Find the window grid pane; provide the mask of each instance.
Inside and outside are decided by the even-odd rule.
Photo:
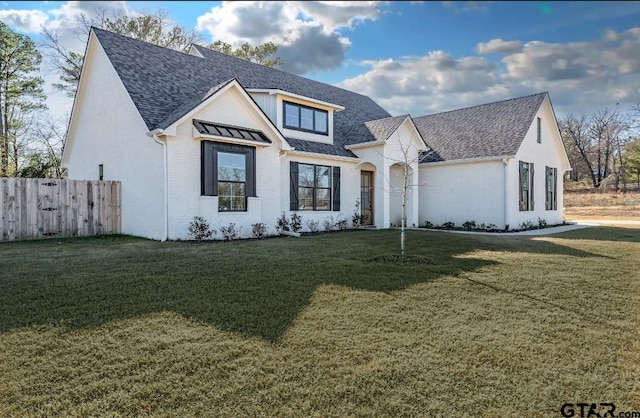
[[[245,155],[220,152],[218,154],[218,181],[246,181],[246,159]]]
[[[331,210],[331,167],[306,164],[298,164],[298,210]]]
[[[246,190],[245,183],[225,182],[218,182],[218,207],[219,211],[242,211],[246,210]]]
[[[323,112],[316,111],[315,114],[315,130],[319,132],[327,132],[327,114]]]
[[[300,109],[301,113],[301,120],[300,127],[304,129],[311,130],[315,129],[314,128],[313,117],[314,111],[310,109],[306,108],[302,108]]]
[[[292,127],[300,127],[299,114],[299,107],[289,104],[285,104],[285,125]]]
[[[324,166],[316,166],[316,187],[320,187],[327,188],[329,187],[330,175],[330,167]]]
[[[318,188],[316,191],[316,205],[315,210],[330,210],[330,189]]]
[[[298,205],[299,210],[313,210],[313,188],[301,187],[299,189],[299,207]]]

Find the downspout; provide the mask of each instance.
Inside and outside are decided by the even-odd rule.
[[[508,171],[509,163],[509,158],[503,158],[502,161],[504,165],[504,212],[505,210],[504,216],[505,230],[508,226],[510,227],[510,206],[509,204],[510,200],[509,185],[510,187],[509,176],[509,169]]]
[[[155,142],[159,144],[163,147],[163,198],[164,202],[163,207],[163,234],[160,242],[165,242],[168,238],[168,225],[169,221],[168,216],[168,177],[167,173],[168,161],[167,145],[166,142],[159,139],[159,136],[165,132],[161,129],[155,129],[147,133],[148,136],[152,137]]]

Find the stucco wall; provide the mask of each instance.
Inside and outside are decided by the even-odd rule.
[[[188,232],[188,227],[194,216],[202,216],[210,223],[211,227],[219,231],[221,227],[233,222],[237,228],[242,228],[242,237],[251,237],[251,225],[267,219],[275,219],[280,210],[281,188],[277,181],[281,168],[281,160],[278,154],[278,142],[267,123],[262,119],[234,87],[221,94],[213,101],[178,126],[176,138],[168,139],[169,206],[169,238],[174,239],[186,239]],[[201,196],[201,147],[199,139],[194,139],[194,130],[191,119],[198,119],[256,129],[265,133],[273,142],[268,147],[256,146],[256,187],[257,197],[248,197],[247,212],[218,212],[218,198],[214,196]]]
[[[99,176],[98,165],[103,164],[104,180],[117,180],[122,182],[122,233],[157,239],[163,238],[163,148],[145,134],[148,130],[106,55],[95,38],[92,38],[93,45],[86,59],[86,65],[73,116],[73,120],[63,164],[68,168],[68,179],[97,180]]]
[[[494,224],[499,228],[503,228],[505,219],[504,204],[504,165],[500,159],[496,161],[444,165],[430,164],[420,164],[419,181],[422,186],[422,190],[420,194],[420,225],[424,225],[428,221],[436,225],[441,225],[446,222],[453,222],[460,227],[465,221],[473,221],[477,223]]]
[[[569,168],[564,158],[564,150],[555,124],[554,117],[548,98],[546,98],[536,115],[515,158],[510,160],[508,168],[510,181],[509,188],[509,211],[508,215],[512,228],[518,228],[522,223],[530,221],[534,224],[538,225],[538,218],[543,219],[549,224],[558,224],[563,222],[563,171]],[[534,211],[519,211],[519,161],[534,163]],[[557,210],[545,210],[545,166],[553,167],[558,169],[557,200]],[[537,143],[537,117],[541,117],[541,143]]]
[[[340,167],[340,196],[341,200],[340,211],[315,211],[301,210],[295,212],[302,217],[302,221],[303,231],[309,231],[306,223],[309,219],[319,223],[320,232],[324,230],[324,221],[332,217],[334,222],[340,219],[347,219],[349,227],[351,226],[351,221],[355,208],[356,199],[360,198],[360,170],[356,170],[356,162],[342,161],[323,158],[318,158],[300,155],[289,154],[282,159],[282,167],[280,179],[282,192],[280,205],[282,209],[273,218],[269,218],[264,221],[271,229],[275,225],[276,217],[280,215],[283,210],[289,218],[292,212],[290,209],[290,161],[306,164],[311,164],[331,166],[336,166]]]

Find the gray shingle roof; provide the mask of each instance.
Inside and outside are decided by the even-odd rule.
[[[196,96],[196,97],[191,98],[184,103],[168,114],[165,118],[159,125],[159,127],[165,127],[169,126],[178,120],[183,116],[193,109],[202,102],[233,81],[235,79],[229,79],[212,87],[201,97]]]
[[[409,115],[401,115],[399,116],[391,117],[369,121],[355,125],[348,126],[340,128],[340,133],[339,137],[341,145],[352,145],[358,143],[381,141],[387,140],[390,136]]]
[[[346,157],[357,158],[355,154],[345,148],[342,144],[338,143],[334,140],[334,144],[321,143],[313,141],[309,141],[292,138],[285,138],[287,141],[295,150],[308,152]]]
[[[420,117],[412,119],[427,144],[432,149],[426,155],[422,162],[446,161],[498,156],[515,155],[523,140],[542,102],[548,93],[544,92],[528,96],[491,103]]]
[[[214,51],[204,47],[196,47],[204,58],[179,52],[93,27],[94,32],[149,129],[165,128],[180,117],[179,113],[187,107],[198,103],[209,91],[212,87],[234,78],[245,88],[276,88],[304,96],[344,106],[345,110],[334,114],[334,128],[362,123],[373,120],[389,117],[389,113],[368,97],[333,86],[253,63]]]

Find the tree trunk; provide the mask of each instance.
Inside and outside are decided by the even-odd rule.
[[[404,166],[403,177],[403,183],[402,206],[401,233],[401,254],[404,258],[405,254],[405,238],[406,216],[406,201],[407,197],[408,181],[409,167],[405,162]]]

